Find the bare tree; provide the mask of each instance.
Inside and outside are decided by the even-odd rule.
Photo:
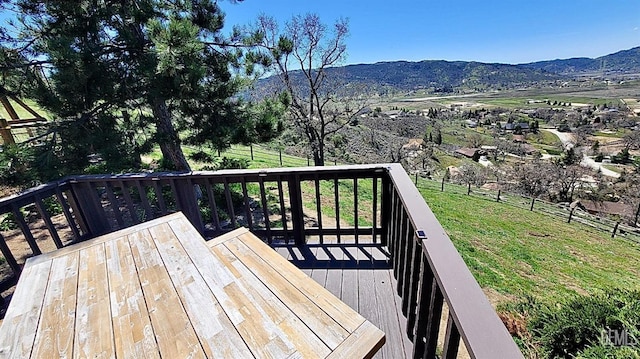
[[[329,72],[329,67],[333,67],[341,63],[346,58],[346,47],[345,40],[348,34],[348,25],[346,20],[338,20],[329,31],[316,14],[308,14],[304,16],[295,16],[286,25],[282,32],[273,18],[263,15],[258,20],[256,33],[261,47],[268,50],[271,58],[271,69],[277,74],[282,90],[289,95],[289,113],[294,124],[306,137],[310,146],[315,165],[322,166],[325,161],[325,147],[329,138],[352,122],[366,105],[366,98],[360,89],[355,89],[349,84],[340,83],[336,68]]]
[[[624,142],[626,148],[629,149],[640,149],[640,131],[636,130],[628,133],[623,136],[623,144]]]
[[[640,174],[633,173],[626,176],[624,182],[623,182],[619,192],[620,196],[624,202],[631,206],[633,213],[629,217],[629,223],[634,226],[638,225],[640,214]]]
[[[572,202],[574,192],[579,185],[579,181],[586,172],[586,169],[576,164],[566,165],[561,159],[556,161],[552,161],[552,167],[549,168],[548,174],[551,178],[551,183],[550,188],[557,197],[560,202]]]
[[[515,166],[512,175],[516,190],[535,199],[536,199],[547,191],[553,179],[550,174],[554,171],[553,166],[547,162],[536,159],[532,161],[524,163],[520,163]]]

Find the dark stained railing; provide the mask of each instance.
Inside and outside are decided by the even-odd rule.
[[[204,236],[212,237],[244,225],[267,242],[301,245],[310,237],[317,237],[322,244],[325,236],[336,236],[340,243],[377,243],[388,246],[404,314],[407,318],[407,335],[414,342],[414,358],[435,358],[444,304],[449,307],[442,358],[455,358],[461,338],[472,358],[522,358],[520,352],[443,229],[402,167],[397,164],[383,164],[254,170],[227,170],[212,172],[168,173],[75,176],[34,188],[21,194],[0,200],[0,215],[11,214],[33,256],[44,252],[32,232],[33,224],[24,217],[37,218],[54,243],[46,249],[51,250],[181,210]],[[7,241],[0,234],[0,250],[12,272],[0,285],[0,291],[15,285],[25,258],[16,258]],[[52,208],[61,213],[54,215],[48,208]]]

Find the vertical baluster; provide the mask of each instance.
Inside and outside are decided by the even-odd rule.
[[[128,187],[124,181],[119,181],[118,183],[121,189],[129,214],[130,217],[134,224],[139,224],[140,220],[137,215],[136,209],[135,207],[131,196]]]
[[[267,241],[270,245],[272,242],[272,238],[270,225],[269,214],[269,209],[267,200],[266,196],[266,192],[263,178],[260,176],[259,181],[262,208],[266,231],[267,233]]]
[[[359,242],[359,237],[358,230],[359,226],[358,195],[358,178],[354,178],[353,180],[354,184],[353,186],[354,198],[354,217],[355,239],[355,243],[358,244]]]
[[[72,232],[75,240],[80,240],[80,234],[78,230],[77,226],[70,211],[69,205],[68,205],[60,187],[56,187],[56,196],[58,200],[62,207],[63,213]]]
[[[189,176],[180,178],[175,184],[176,198],[183,213],[200,233],[204,234],[205,229],[199,207],[198,199],[201,195],[200,187],[194,184]]]
[[[372,207],[373,213],[372,236],[373,243],[378,243],[377,238],[377,230],[378,226],[377,223],[378,213],[377,215],[378,209],[377,211],[378,204],[377,206],[378,198],[378,178],[374,176],[372,180],[373,182],[373,202]]]
[[[112,187],[110,183],[105,181],[104,184],[106,194],[109,201],[116,220],[120,228],[124,228],[124,222],[120,208],[119,202],[114,193]]]
[[[394,192],[392,187],[392,183],[390,182],[388,173],[384,172],[382,176],[382,188],[381,211],[381,223],[382,233],[381,244],[389,247],[391,234],[392,218],[393,205],[392,202],[392,196]]]
[[[0,251],[5,259],[12,270],[16,278],[20,275],[22,268],[17,262],[13,254],[8,246],[7,246],[5,238],[0,233]]]
[[[407,292],[410,268],[409,268],[411,259],[410,256],[412,255],[413,247],[414,243],[412,233],[412,225],[409,220],[407,216],[405,216],[406,220],[406,230],[403,234],[403,248],[401,248],[400,258],[399,273],[398,279],[397,286],[398,293],[403,300],[404,303],[405,298],[406,300],[405,293]],[[403,314],[407,315],[406,314],[406,310],[403,303]]]
[[[135,180],[136,185],[146,216],[146,221],[150,220],[154,218],[153,212],[147,196],[146,190],[145,189],[139,180]]]
[[[429,316],[426,337],[426,343],[424,355],[425,358],[434,358],[436,355],[439,330],[441,318],[443,301],[443,295],[434,277],[432,284],[431,297],[429,301]]]
[[[211,215],[213,223],[216,229],[216,233],[222,232],[221,231],[217,206],[214,195],[213,191],[213,187],[210,181],[208,179],[205,184],[209,204],[211,211]]]
[[[281,219],[282,223],[284,236],[285,244],[289,245],[289,237],[287,229],[287,222],[286,209],[284,203],[283,189],[282,182],[282,178],[281,175],[278,179],[278,190],[280,206]]]
[[[410,285],[408,286],[409,290],[407,294],[407,333],[409,338],[413,341],[413,329],[416,316],[416,312],[418,289],[418,283],[420,279],[420,259],[422,255],[422,239],[418,238],[414,246],[411,264],[412,268],[411,273]],[[404,297],[403,299],[403,306],[404,304]]]
[[[69,223],[77,223],[81,232],[82,232],[82,236],[89,234],[89,230],[87,225],[86,220],[78,204],[75,191],[71,184],[70,189],[66,191],[66,198],[73,214],[72,219],[76,219]],[[80,232],[75,231],[79,234],[76,237],[77,241],[81,239]]]
[[[247,191],[246,180],[245,182],[244,177],[241,183],[243,194],[244,202],[244,206],[245,214],[250,231],[251,230],[253,230],[253,222],[252,213],[250,209],[249,202],[249,197]]]
[[[425,256],[424,253],[421,253],[420,268],[420,282],[417,299],[417,308],[416,319],[413,331],[414,335],[413,344],[414,342],[413,353],[413,359],[423,358],[425,347],[425,340],[427,333],[432,285],[434,281],[433,273]]]
[[[337,238],[337,242],[341,244],[340,222],[340,212],[339,191],[339,181],[336,174],[335,176],[334,174],[334,194],[335,208],[336,220]]]
[[[390,223],[388,225],[388,229],[387,244],[389,252],[391,256],[392,264],[397,261],[397,257],[395,253],[395,247],[397,244],[397,235],[399,224],[398,210],[397,201],[397,196],[394,187],[391,192],[390,198],[388,207],[391,213],[388,215]],[[394,186],[391,183],[390,186]]]
[[[169,179],[169,183],[171,190],[171,194],[175,204],[178,211],[182,211],[181,202],[178,197],[178,190],[176,185],[176,181],[172,178]]]
[[[159,178],[154,178],[153,181],[154,191],[155,189],[158,204],[161,215],[165,215],[168,213],[166,205],[162,191],[162,187]]]
[[[57,248],[62,248],[63,246],[59,236],[55,227],[51,220],[48,212],[45,207],[43,202],[39,195],[35,195],[35,202],[36,208],[43,220],[47,229],[49,232]]]
[[[33,254],[38,255],[42,253],[38,246],[20,210],[16,205],[12,205],[12,212],[17,223],[27,242],[31,249]]]
[[[237,228],[237,224],[234,210],[233,205],[230,188],[227,178],[224,178],[224,182],[223,182],[226,201],[227,206],[228,214],[230,217],[233,229]]]
[[[407,238],[407,243],[408,243],[406,255],[404,275],[404,284],[402,298],[402,310],[404,315],[407,316],[409,305],[411,287],[411,283],[414,271],[416,271],[415,267],[417,258],[415,257],[416,249],[418,246],[414,235],[415,231],[413,225],[410,225]]]
[[[323,235],[322,212],[321,205],[320,184],[318,175],[316,173],[314,181],[315,186],[316,204],[318,227],[318,228],[320,232],[319,237],[320,243],[324,244]]]
[[[457,357],[460,340],[460,334],[454,321],[451,312],[449,312],[446,329],[444,341],[443,352],[442,359],[453,359]]]
[[[407,243],[406,238],[406,234],[408,230],[408,217],[403,206],[401,204],[399,207],[400,225],[397,239],[397,243],[395,247],[394,275],[398,281],[397,285],[398,293],[400,295],[400,290],[402,286],[402,282],[403,278],[402,274],[402,267],[404,263],[405,259],[406,247]]]
[[[72,187],[75,198],[90,234],[94,236],[108,232],[111,228],[111,227],[107,219],[107,215],[102,206],[101,199],[97,192],[96,183],[92,182],[78,182]]]

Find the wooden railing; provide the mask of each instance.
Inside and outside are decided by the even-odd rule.
[[[414,342],[414,358],[435,358],[441,320],[447,320],[443,358],[455,357],[461,339],[472,358],[521,358],[521,354],[452,243],[402,167],[398,164],[364,165],[253,170],[226,170],[213,172],[161,173],[126,175],[81,176],[71,177],[32,189],[22,194],[0,200],[0,216],[10,213],[34,256],[42,253],[40,242],[32,233],[33,221],[25,219],[25,213],[46,228],[53,243],[49,248],[54,249],[181,210],[204,236],[212,237],[243,225],[270,243],[303,245],[308,238],[316,236],[321,244],[326,236],[334,236],[339,243],[376,243],[388,246],[404,314],[407,318],[407,335]],[[13,274],[0,285],[2,291],[14,285],[20,273],[23,257],[16,258],[9,243],[16,247],[15,240],[7,242],[0,234],[0,249]],[[444,303],[449,309],[447,318],[442,318]],[[54,215],[48,208],[55,208],[60,214]],[[326,225],[330,213],[333,225]]]

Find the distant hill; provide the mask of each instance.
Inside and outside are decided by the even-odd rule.
[[[398,61],[351,65],[327,69],[328,75],[344,84],[362,85],[382,91],[391,90],[410,91],[420,89],[430,89],[436,92],[447,92],[460,88],[484,90],[488,89],[509,88],[566,79],[575,76],[596,73],[605,74],[640,73],[640,46],[594,59],[586,58],[578,58],[544,61],[516,65],[460,61],[426,60],[418,62]],[[265,79],[258,82],[258,87],[269,88],[275,84],[275,79]],[[302,80],[301,73],[292,72],[294,78],[298,77]]]
[[[336,73],[346,82],[367,82],[404,90],[412,90],[420,88],[433,88],[446,91],[451,88],[457,88],[463,86],[470,88],[485,88],[508,87],[546,81],[558,80],[561,76],[539,69],[526,68],[518,65],[496,64],[491,64],[476,62],[431,60],[416,62],[398,61],[371,64],[350,65],[330,70]]]
[[[577,75],[587,73],[601,72],[608,73],[640,73],[640,47],[636,47],[631,49],[618,52],[593,59],[591,58],[576,58],[536,62],[520,65],[528,68],[550,72],[565,75]]]

